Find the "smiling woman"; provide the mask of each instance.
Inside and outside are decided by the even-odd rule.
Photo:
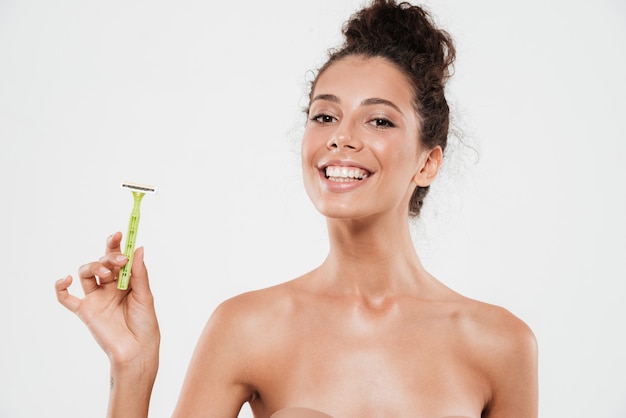
[[[211,316],[195,350],[174,415],[178,417],[236,417],[246,401],[257,418],[354,417],[537,417],[537,361],[534,335],[524,323],[504,309],[467,298],[444,286],[424,268],[413,246],[409,230],[409,216],[418,216],[427,191],[439,172],[447,142],[449,113],[443,89],[455,54],[450,36],[435,27],[423,8],[388,0],[376,0],[353,16],[344,27],[345,45],[332,53],[311,86],[307,123],[302,143],[303,180],[309,197],[326,221],[331,249],[322,264],[308,273],[280,285],[239,295],[222,303]],[[141,248],[133,257],[131,290],[119,291],[115,284],[119,270],[128,260],[120,252],[120,232],[108,238],[106,254],[99,260],[82,266],[79,275],[86,295],[82,300],[68,293],[71,276],[56,282],[57,299],[83,320],[110,358],[112,384],[108,416],[147,417],[152,388],[158,368],[160,334]]]

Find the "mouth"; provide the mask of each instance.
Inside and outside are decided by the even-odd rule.
[[[330,165],[323,168],[323,172],[326,179],[333,182],[356,182],[361,181],[367,178],[371,173],[364,169],[358,167],[350,166],[342,166]]]

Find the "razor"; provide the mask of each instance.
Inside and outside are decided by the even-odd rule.
[[[141,184],[125,182],[121,186],[122,188],[129,190],[132,192],[134,202],[130,217],[126,239],[124,254],[128,260],[126,264],[120,269],[117,288],[121,290],[127,290],[130,282],[131,271],[138,228],[140,217],[140,205],[143,198],[146,193],[156,193],[156,187]]]

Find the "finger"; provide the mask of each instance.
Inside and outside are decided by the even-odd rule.
[[[101,285],[113,282],[115,278],[113,271],[101,262],[91,262],[80,267],[78,273],[83,290],[86,295],[96,290]]]
[[[118,252],[122,252],[121,251],[120,245],[122,237],[122,233],[118,231],[107,238],[106,243],[105,255],[106,254]]]
[[[135,250],[131,272],[131,279],[130,281],[132,290],[136,297],[152,297],[148,277],[147,269],[144,262],[144,247],[140,247]]]
[[[98,260],[103,266],[112,271],[111,277],[106,277],[105,280],[100,282],[100,284],[104,284],[112,282],[118,280],[120,269],[128,262],[128,258],[122,253],[116,252],[112,252],[103,256]]]
[[[74,296],[69,293],[68,289],[71,284],[73,280],[71,276],[68,276],[59,280],[55,284],[55,290],[58,301],[65,307],[72,312],[76,313],[80,305],[81,301],[80,299]]]
[[[101,257],[98,261],[105,267],[110,270],[114,272],[115,279],[116,278],[120,268],[124,266],[128,262],[128,258],[122,253],[116,252],[111,252]]]

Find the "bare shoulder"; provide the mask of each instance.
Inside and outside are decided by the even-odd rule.
[[[482,337],[480,338],[471,338],[483,349],[491,347],[492,354],[498,353],[502,355],[509,353],[513,354],[516,352],[536,349],[536,341],[533,333],[526,323],[506,309],[499,306],[477,301],[465,297],[462,303],[463,307],[466,330],[473,337]]]
[[[260,326],[264,326],[266,321],[275,320],[278,314],[288,308],[289,296],[290,292],[288,282],[282,284],[266,288],[243,293],[228,299],[221,303],[214,311],[209,321],[210,324],[218,328],[236,329],[239,331],[245,331],[258,332]]]
[[[253,361],[258,361],[258,357],[266,346],[285,336],[282,334],[290,328],[280,322],[287,321],[294,306],[290,282],[285,283],[266,288],[246,292],[227,299],[218,305],[209,319],[203,337],[219,342],[219,346],[227,353],[239,356],[238,362],[242,363],[249,359]]]
[[[236,416],[243,403],[254,398],[256,389],[255,378],[259,363],[259,352],[266,351],[273,338],[267,338],[272,329],[271,324],[272,319],[281,308],[281,299],[282,287],[278,287],[249,292],[233,297],[221,303],[211,315],[199,340],[193,355],[174,416],[195,416],[200,411],[212,410],[212,416]]]
[[[461,322],[466,345],[488,381],[490,389],[489,408],[485,416],[536,416],[537,404],[537,342],[534,334],[528,325],[518,317],[502,307],[465,298],[461,303],[463,320]]]

